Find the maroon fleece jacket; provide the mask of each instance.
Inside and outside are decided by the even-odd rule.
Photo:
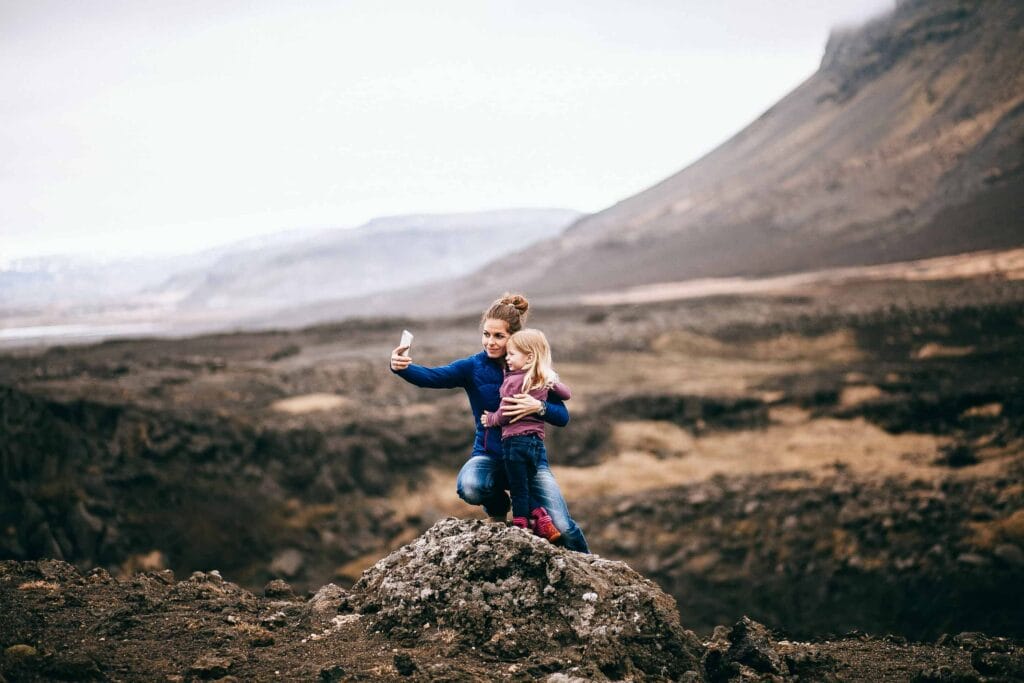
[[[534,435],[544,439],[544,421],[535,414],[528,415],[514,423],[510,423],[511,418],[505,417],[500,407],[497,412],[487,414],[487,427],[502,426],[501,436],[503,440],[513,436]],[[506,371],[499,393],[501,398],[510,397],[516,394],[523,393],[522,388],[525,370]],[[545,402],[551,393],[564,400],[568,400],[571,396],[571,392],[567,385],[557,381],[550,387],[543,387],[526,392],[531,396]]]

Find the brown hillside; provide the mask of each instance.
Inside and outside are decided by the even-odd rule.
[[[1024,5],[1015,1],[916,0],[899,3],[893,12],[856,29],[834,32],[829,41],[819,71],[740,133],[691,166],[651,188],[576,223],[560,237],[533,248],[515,272],[478,273],[461,292],[488,292],[512,285],[538,295],[555,296],[702,277],[767,275],[835,266],[880,263],[1024,244]]]

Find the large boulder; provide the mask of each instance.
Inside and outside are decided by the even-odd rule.
[[[370,627],[394,638],[448,643],[454,648],[477,648],[504,661],[518,661],[534,655],[559,656],[588,663],[610,678],[676,678],[699,669],[700,645],[694,634],[681,628],[675,600],[623,563],[561,549],[520,529],[474,520],[448,519],[438,522],[422,536],[391,554],[366,571],[353,589],[353,606],[370,619]]]

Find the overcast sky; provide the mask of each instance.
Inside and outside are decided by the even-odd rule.
[[[548,206],[597,211],[672,174],[730,137],[816,70],[831,26],[859,23],[891,6],[893,0],[720,0],[330,0],[287,3],[268,0],[0,0],[0,264],[26,255],[91,252],[104,255],[182,252],[286,229],[353,226],[379,215]]]

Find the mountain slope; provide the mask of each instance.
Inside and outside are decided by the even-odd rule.
[[[496,277],[484,271],[452,288],[466,305],[477,302],[471,293],[517,287],[544,298],[701,277],[772,274],[836,266],[886,262],[1024,244],[1024,5],[1014,1],[916,0],[898,3],[893,12],[856,29],[835,32],[830,38],[819,71],[744,130],[690,167],[649,189],[576,223],[563,235],[531,250],[517,271]]]

